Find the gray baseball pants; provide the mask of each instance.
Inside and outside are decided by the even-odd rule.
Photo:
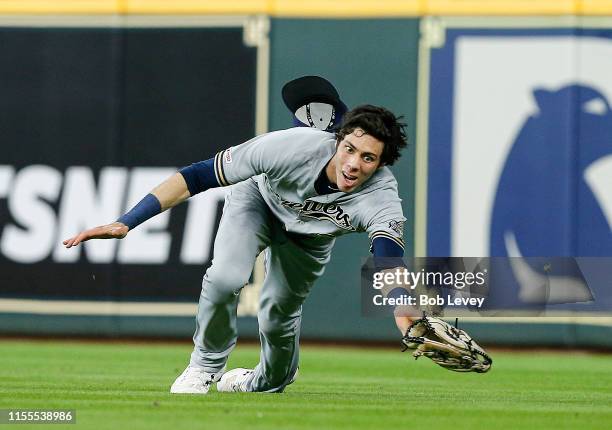
[[[317,278],[322,275],[334,242],[334,238],[297,235],[287,233],[280,222],[271,212],[261,195],[256,181],[250,179],[230,187],[225,203],[221,220],[214,244],[214,254],[212,264],[204,276],[196,321],[196,330],[193,338],[194,348],[189,364],[203,368],[209,372],[216,372],[223,368],[237,340],[236,315],[239,291],[248,283],[256,258],[261,251],[268,248],[266,256],[266,275],[260,297],[258,319],[261,348],[260,360],[250,384],[251,391],[264,392],[282,392],[297,370],[299,357],[299,339],[302,305]]]

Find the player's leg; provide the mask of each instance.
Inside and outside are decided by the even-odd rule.
[[[333,243],[333,238],[299,238],[295,237],[282,244],[272,244],[268,253],[267,274],[260,297],[260,309],[258,315],[261,345],[260,363],[255,369],[250,385],[250,391],[281,392],[294,376],[297,370],[299,358],[299,339],[302,305],[317,278],[321,276],[328,261]]]
[[[250,179],[231,187],[224,208],[223,214],[215,240],[212,264],[204,276],[196,321],[196,330],[193,338],[194,348],[189,365],[201,368],[209,372],[216,372],[222,369],[229,354],[235,345],[237,336],[236,325],[236,311],[239,291],[248,282],[256,257],[270,242],[270,212],[262,198],[256,183]]]

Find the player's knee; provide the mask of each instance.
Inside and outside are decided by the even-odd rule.
[[[263,318],[259,317],[258,319],[259,331],[270,341],[274,343],[292,342],[296,334],[298,328],[297,326],[298,322],[294,319],[280,321],[276,319]]]
[[[218,270],[214,270],[212,266],[205,274],[202,285],[202,290],[213,302],[225,302],[230,300],[239,292],[242,287],[248,283],[249,275],[242,274],[237,271],[229,271],[223,272]]]
[[[212,284],[217,289],[227,291],[233,291],[238,290],[248,283],[250,275],[250,273],[241,273],[244,271],[230,268],[227,270],[222,270],[212,265],[207,271],[204,278],[204,283]]]

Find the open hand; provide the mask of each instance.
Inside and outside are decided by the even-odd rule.
[[[118,222],[96,227],[86,230],[71,238],[64,240],[63,243],[68,249],[81,243],[91,239],[122,239],[127,235],[129,228],[122,223]]]

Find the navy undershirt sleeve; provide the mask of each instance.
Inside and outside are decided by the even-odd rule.
[[[214,170],[214,158],[212,158],[207,160],[194,163],[179,170],[179,172],[184,178],[191,196],[207,190],[211,188],[219,187],[220,185],[216,178]]]
[[[404,251],[398,244],[390,239],[382,237],[377,237],[372,242],[372,252],[374,256],[374,264],[377,270],[393,269],[399,267],[407,267],[402,259]],[[406,289],[399,287],[389,291],[386,297],[391,298],[397,298],[406,294]]]
[[[377,237],[372,242],[372,253],[374,257],[374,264],[377,270],[382,270],[399,267],[405,267],[405,264],[402,259],[404,251],[397,243],[390,239],[383,237]]]
[[[383,237],[376,237],[372,242],[372,252],[375,257],[403,257],[404,251],[396,242],[387,238]]]

